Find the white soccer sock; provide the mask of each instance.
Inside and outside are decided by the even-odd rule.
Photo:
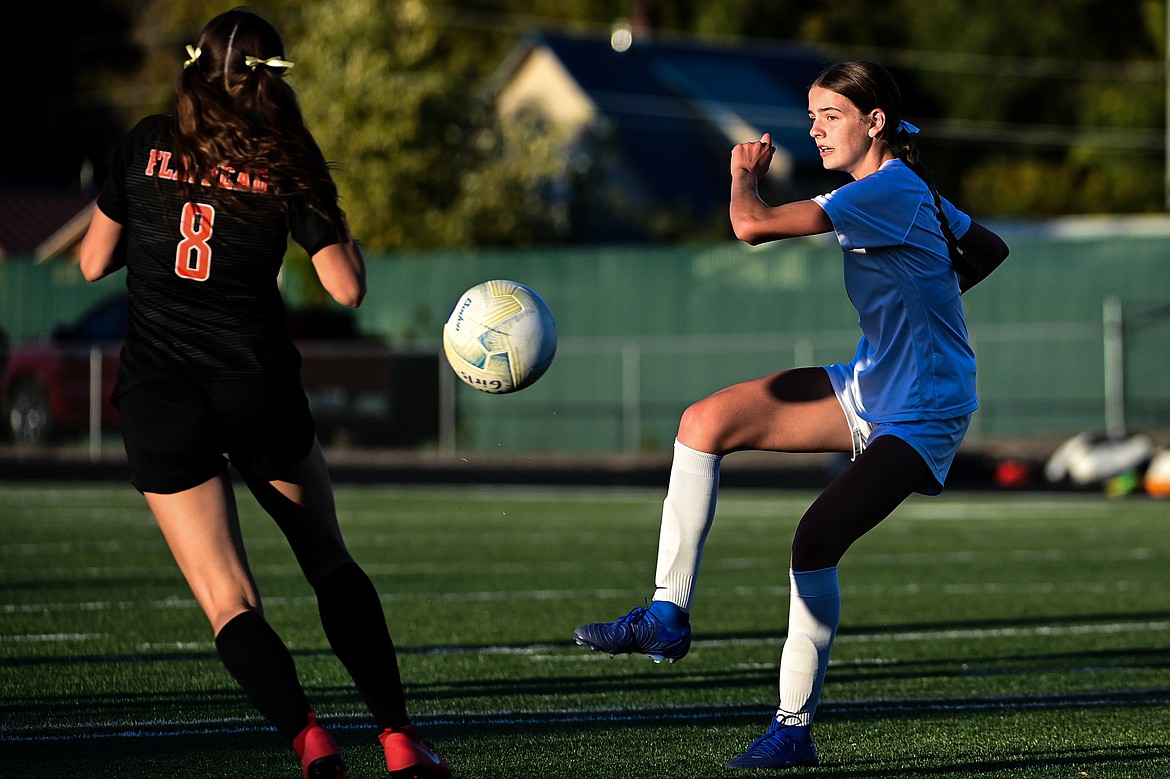
[[[718,489],[721,456],[692,449],[676,440],[667,494],[664,499],[653,601],[671,601],[689,613],[705,542],[714,518]]]
[[[837,566],[813,571],[790,571],[791,590],[788,635],[783,647],[779,676],[780,703],[776,717],[785,726],[810,726],[815,713],[828,664],[830,652],[840,618],[840,592]]]

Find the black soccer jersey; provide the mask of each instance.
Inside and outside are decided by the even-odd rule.
[[[96,204],[102,212],[125,228],[129,329],[123,348],[115,398],[138,382],[154,379],[209,379],[266,376],[296,380],[301,359],[286,333],[285,308],[276,282],[290,235],[311,254],[344,238],[341,228],[298,202],[285,211],[262,177],[228,171],[220,173],[219,188],[232,190],[235,200],[229,202],[218,189],[203,183],[181,188],[172,149],[172,117],[155,115],[142,120],[127,136]]]

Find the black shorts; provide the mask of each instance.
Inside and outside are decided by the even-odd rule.
[[[246,477],[268,481],[282,478],[292,466],[304,460],[315,440],[315,426],[303,388],[297,382],[274,383],[264,379],[232,379],[204,381],[152,381],[133,387],[119,398],[122,433],[131,473],[131,483],[141,492],[172,494],[200,485],[222,471],[227,460]]]

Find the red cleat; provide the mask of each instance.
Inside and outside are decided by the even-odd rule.
[[[318,724],[314,713],[308,713],[309,723],[293,741],[294,750],[301,760],[304,779],[348,779],[347,770],[338,745],[330,734]]]
[[[388,728],[377,737],[384,749],[389,773],[392,779],[446,779],[452,775],[452,768],[449,763],[435,753],[429,744],[423,740],[414,726],[410,725],[399,728]]]

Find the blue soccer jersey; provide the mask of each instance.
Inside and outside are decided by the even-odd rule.
[[[969,343],[957,277],[953,270],[932,193],[922,179],[899,160],[892,160],[870,175],[813,199],[828,213],[844,255],[845,288],[858,314],[862,335],[852,362],[847,366],[858,381],[862,417],[874,423],[958,417],[973,412],[977,406],[974,355]],[[945,200],[941,201],[953,233],[960,238],[970,227],[971,219]]]

